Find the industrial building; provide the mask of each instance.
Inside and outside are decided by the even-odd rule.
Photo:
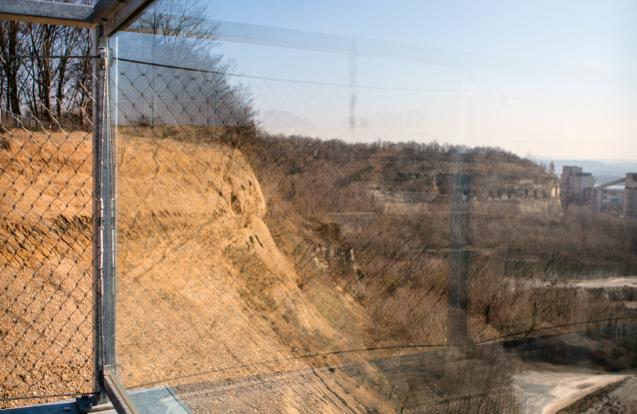
[[[588,202],[592,199],[592,190],[595,184],[594,178],[591,173],[584,172],[581,166],[563,166],[560,182],[560,190],[561,200],[563,205],[576,204],[584,204]]]

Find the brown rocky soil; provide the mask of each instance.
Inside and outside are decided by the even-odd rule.
[[[0,150],[0,186],[2,193],[0,200],[0,392],[1,398],[24,397],[70,393],[87,393],[93,391],[93,300],[91,256],[92,201],[91,194],[91,134],[84,132],[44,134],[12,130],[10,147]],[[21,405],[42,400],[10,401],[4,405]]]

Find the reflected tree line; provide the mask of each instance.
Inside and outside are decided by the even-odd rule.
[[[120,39],[118,53],[121,58],[119,64],[119,103],[120,123],[126,125],[158,126],[167,125],[182,125],[240,127],[253,125],[254,114],[251,97],[235,75],[230,72],[231,66],[222,54],[215,53],[217,26],[210,23],[210,16],[205,2],[193,1],[162,0],[157,2],[132,25]]]

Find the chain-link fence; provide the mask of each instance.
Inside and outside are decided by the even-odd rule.
[[[117,126],[165,127],[202,126],[232,127],[252,125],[251,107],[243,89],[228,83],[228,74],[220,69],[212,69],[184,67],[124,58],[117,58],[117,90],[119,96],[115,110],[118,117]]]
[[[93,167],[92,73],[93,57],[53,56],[0,56],[1,98],[0,149],[0,408],[59,399],[64,396],[76,396],[95,392],[94,355],[94,290],[92,265],[93,209],[92,177]]]

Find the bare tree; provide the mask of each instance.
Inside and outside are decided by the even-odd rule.
[[[19,53],[19,46],[22,40],[19,38],[20,28],[18,22],[8,21],[0,22],[0,53],[2,57],[0,61],[4,76],[3,88],[5,92],[6,102],[6,110],[14,116],[20,116],[21,114],[18,87],[18,75],[21,64],[21,60],[13,58]]]
[[[74,28],[51,25],[26,24],[14,22],[0,22],[0,94],[1,98],[0,109],[7,111],[18,121],[25,111],[51,128],[59,127],[63,123],[86,127],[86,120],[91,117],[90,102],[91,63],[89,59],[75,57],[89,55],[91,47],[91,39],[87,29]]]

